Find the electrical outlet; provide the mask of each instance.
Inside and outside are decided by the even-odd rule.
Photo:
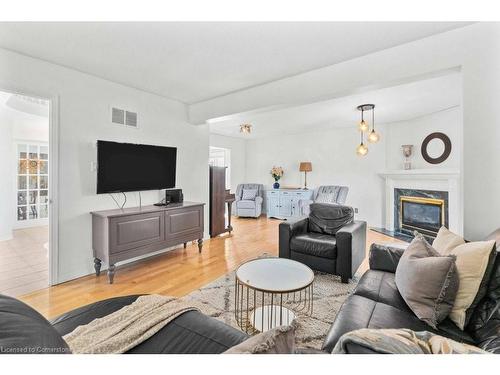
[[[94,162],[94,161],[90,163],[90,171],[92,172],[96,172],[97,170],[97,162]]]
[[[358,213],[358,208],[354,208],[354,213]]]

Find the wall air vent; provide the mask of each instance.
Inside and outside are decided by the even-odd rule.
[[[112,106],[111,111],[111,119],[112,123],[122,125],[128,126],[136,128],[138,127],[138,123],[137,118],[138,116],[136,112],[134,112],[117,108]]]
[[[128,111],[126,111],[125,114],[125,125],[133,127],[137,127],[137,113]]]

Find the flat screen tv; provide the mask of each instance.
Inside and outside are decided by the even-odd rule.
[[[134,191],[155,190],[170,188],[175,187],[176,177],[176,157],[177,149],[174,147],[164,147],[158,146],[111,142],[99,140],[97,143],[97,194]]]

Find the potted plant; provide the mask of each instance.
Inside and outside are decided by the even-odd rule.
[[[280,185],[278,181],[283,176],[284,172],[282,168],[283,167],[279,167],[273,166],[273,167],[270,172],[272,176],[275,181],[274,185],[273,183],[273,188],[275,189],[279,189]]]

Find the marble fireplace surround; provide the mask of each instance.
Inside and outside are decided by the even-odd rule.
[[[385,171],[378,174],[385,179],[385,229],[389,231],[394,231],[395,227],[395,205],[394,201],[395,189],[429,190],[434,191],[443,191],[448,192],[448,207],[449,229],[454,232],[463,235],[463,201],[461,189],[461,180],[459,170],[447,170],[435,168],[437,169],[425,169],[403,170]]]

